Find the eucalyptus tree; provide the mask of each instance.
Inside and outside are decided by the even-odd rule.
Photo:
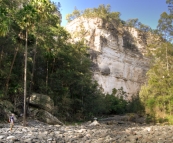
[[[17,17],[17,23],[22,30],[25,31],[25,55],[24,80],[24,126],[26,123],[26,104],[27,86],[27,59],[28,53],[27,55],[28,43],[28,34],[35,33],[37,37],[37,32],[36,32],[40,24],[46,21],[49,23],[51,22],[49,21],[51,18],[55,20],[57,20],[57,16],[55,16],[53,12],[55,12],[55,6],[48,0],[31,0],[19,10],[16,17]]]
[[[173,37],[173,16],[172,14],[168,14],[165,12],[163,12],[160,17],[158,25],[158,29],[159,31],[165,39],[167,41],[171,42]],[[166,47],[165,45],[166,50],[165,51],[165,55],[167,56],[165,56],[167,60],[166,62],[167,66],[167,70],[169,70],[168,57],[167,45]]]
[[[56,35],[55,32],[54,33],[52,29],[57,29],[57,28],[60,23],[60,19],[58,9],[60,8],[58,7],[54,4],[50,3],[50,1],[46,1],[40,0],[39,1],[34,0],[31,4],[33,5],[41,17],[40,21],[39,23],[35,23],[36,27],[34,32],[31,33],[35,36],[35,43],[33,51],[34,51],[33,61],[33,65],[31,75],[30,87],[29,92],[29,96],[30,94],[32,89],[33,83],[34,72],[35,68],[35,64],[37,47],[41,45],[41,46],[44,50],[45,47],[52,47],[52,50],[54,46],[55,48],[55,44],[56,42],[54,38],[52,38]],[[28,99],[28,104],[29,102],[29,97]]]
[[[23,8],[21,8],[18,12],[16,18],[17,16],[17,23],[21,29],[25,31],[25,56],[24,73],[24,116],[23,116],[24,118],[23,123],[25,127],[26,124],[26,102],[27,86],[27,58],[28,54],[27,52],[28,44],[27,46],[28,42],[28,32],[32,31],[35,27],[35,25],[34,24],[39,21],[40,17],[38,13],[34,7],[30,4],[26,4],[28,5],[24,5]]]

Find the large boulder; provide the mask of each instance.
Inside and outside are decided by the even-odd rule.
[[[4,100],[0,100],[0,120],[3,120],[8,121],[9,117],[12,113],[14,110],[14,106],[10,101]]]
[[[47,95],[35,93],[33,93],[30,98],[30,105],[37,108],[43,109],[49,112],[51,112],[54,108],[54,103],[52,99]]]
[[[40,109],[41,110],[37,109],[32,109],[32,111],[31,111],[33,116],[35,117],[33,118],[37,118],[36,119],[45,123],[53,125],[57,125],[58,124],[59,125],[63,125],[63,123],[59,121],[57,117],[54,116],[50,113],[44,110]]]

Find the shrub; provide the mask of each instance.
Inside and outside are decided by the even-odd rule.
[[[106,110],[107,114],[122,114],[126,112],[127,101],[124,100],[122,96],[119,98],[114,95],[111,95],[107,94],[105,98],[105,100]]]

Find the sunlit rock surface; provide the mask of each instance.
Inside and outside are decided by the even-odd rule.
[[[123,90],[127,93],[128,97],[135,94],[139,91],[141,86],[144,82],[146,73],[149,68],[149,64],[150,60],[143,56],[146,51],[146,45],[149,43],[148,39],[149,33],[146,37],[146,33],[139,31],[133,28],[119,28],[113,23],[104,22],[104,21],[98,18],[85,18],[81,17],[74,20],[67,25],[66,28],[72,35],[72,39],[71,42],[76,42],[83,38],[84,38],[86,43],[90,48],[89,53],[90,53],[90,57],[93,62],[92,70],[93,70],[94,79],[97,81],[104,93],[112,93],[112,89],[116,88],[117,89],[123,88]]]

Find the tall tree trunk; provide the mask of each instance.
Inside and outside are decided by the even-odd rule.
[[[25,58],[24,73],[24,109],[23,122],[23,126],[26,126],[26,101],[27,87],[27,46],[28,36],[28,32],[26,28],[26,32],[25,47]]]
[[[27,110],[28,112],[29,105],[30,97],[32,90],[33,86],[33,82],[35,67],[36,56],[37,44],[37,38],[36,41],[36,45],[34,47],[34,52],[33,61],[33,65],[32,70],[30,83],[29,94],[27,104]]]
[[[169,70],[168,59],[168,54],[167,45],[166,48],[166,60],[167,72]]]
[[[169,99],[168,103],[169,101],[169,107],[170,117],[172,113],[171,112],[171,103]]]
[[[3,56],[3,48],[5,47],[2,47],[0,58],[0,69],[1,67],[1,63]]]
[[[5,94],[6,96],[8,92],[9,82],[12,71],[14,64],[18,51],[19,48],[17,47],[15,50],[15,51],[12,63],[11,65],[9,74],[7,78],[6,85]]]
[[[48,66],[49,63],[47,59],[47,67],[46,72],[47,70],[46,77],[46,92],[47,94],[48,84],[48,71],[49,73]]]
[[[54,57],[52,66],[52,70],[51,74],[53,74],[55,65],[56,59]]]

